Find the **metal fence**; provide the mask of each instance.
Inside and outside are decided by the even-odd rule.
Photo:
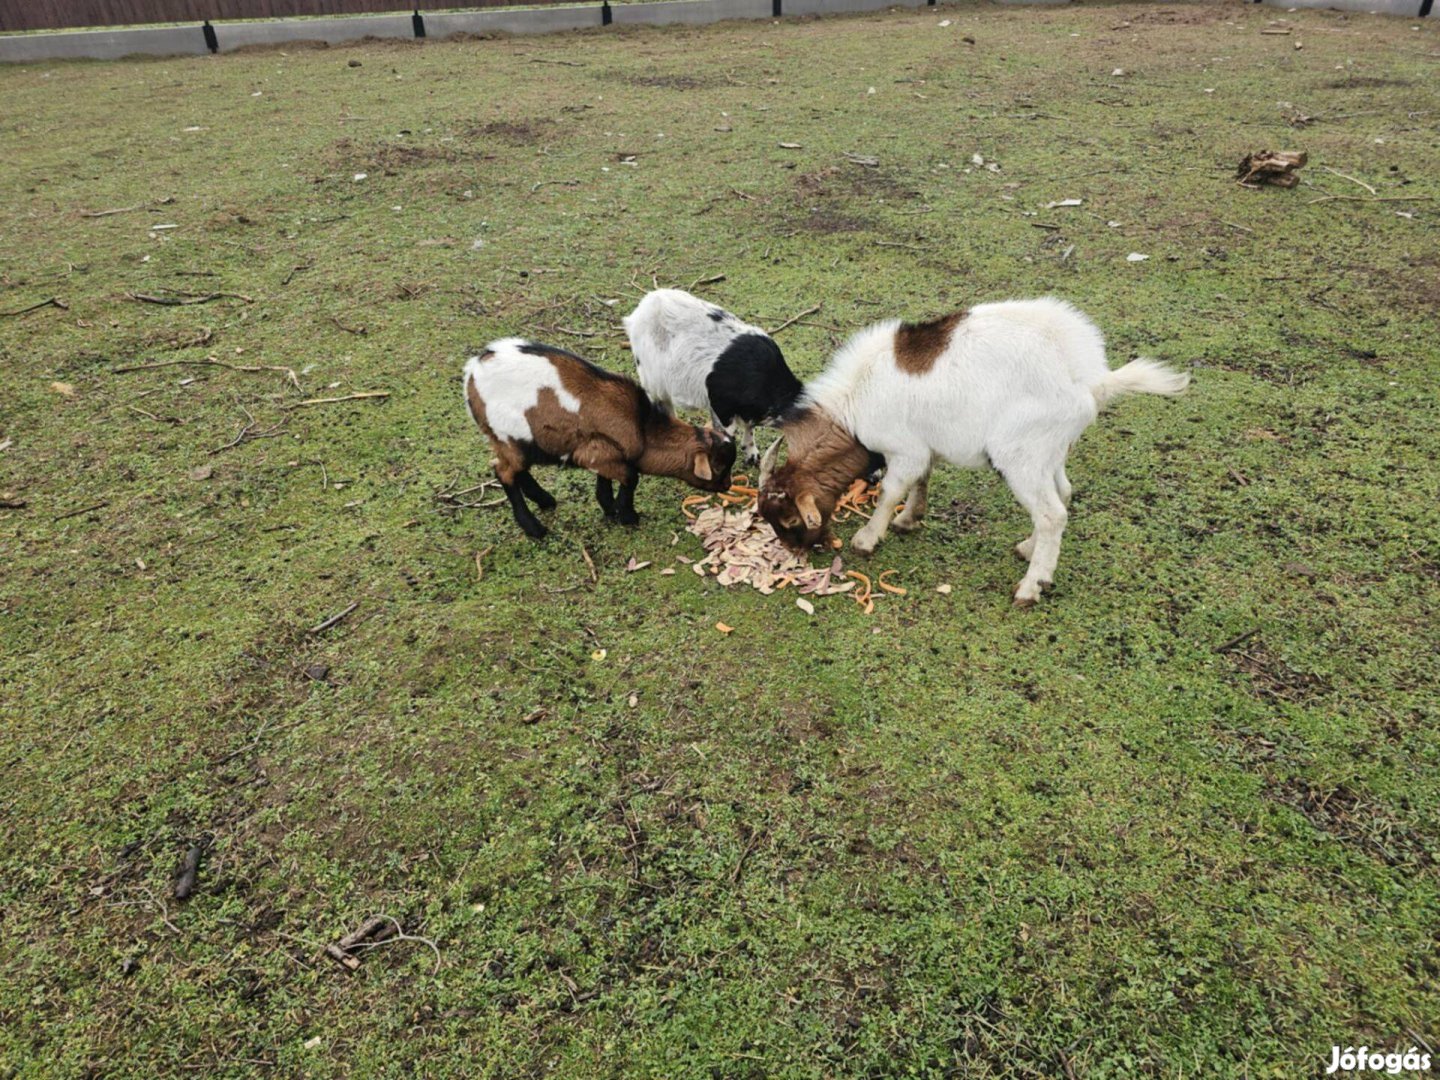
[[[452,0],[297,0],[0,0],[0,31],[125,26],[172,22],[200,22],[208,20],[281,18],[299,16],[377,14],[409,14],[415,11],[453,10],[458,7],[481,8],[513,4],[517,0],[477,0],[461,5]],[[523,0],[525,4],[554,3],[560,0]]]

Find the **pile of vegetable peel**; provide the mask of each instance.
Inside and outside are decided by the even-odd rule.
[[[907,590],[886,580],[897,571],[887,570],[874,579],[859,571],[846,571],[838,554],[825,567],[813,567],[805,557],[788,550],[756,509],[757,490],[744,484],[745,477],[737,477],[737,483],[727,492],[714,495],[690,495],[681,506],[689,521],[687,531],[699,538],[708,555],[690,564],[696,575],[713,577],[722,586],[746,584],[766,595],[791,587],[797,596],[849,594],[866,614],[873,613],[877,596],[906,594]],[[874,503],[877,491],[858,479],[837,508],[837,521],[853,513],[868,517],[863,508]],[[797,606],[810,615],[814,605],[797,598]]]

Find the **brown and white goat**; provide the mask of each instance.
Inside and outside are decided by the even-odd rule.
[[[494,467],[520,527],[531,538],[542,539],[549,530],[535,518],[526,502],[527,497],[542,510],[553,509],[557,501],[534,480],[529,470],[536,464],[575,465],[597,473],[596,498],[606,517],[630,526],[638,522],[633,500],[639,474],[671,476],[706,491],[727,491],[736,454],[735,443],[723,435],[682,422],[652,402],[632,380],[605,370],[565,350],[517,338],[494,341],[464,365],[464,384],[468,410],[495,453]]]
[[[994,466],[1032,517],[1033,532],[1015,548],[1030,566],[1015,592],[1016,603],[1033,603],[1053,580],[1072,489],[1063,467],[1070,447],[1109,399],[1125,393],[1180,394],[1190,378],[1142,358],[1111,371],[1100,331],[1088,318],[1064,301],[1048,298],[983,305],[924,324],[879,323],[853,336],[807,389],[780,428],[790,447],[787,464],[777,469],[778,440],[762,461],[759,510],[787,545],[800,551],[823,539],[838,498],[865,467],[868,449],[884,455],[887,467],[876,512],[849,545],[859,554],[870,554],[892,524],[901,532],[916,528],[924,514],[929,473],[938,459],[964,467]],[[892,523],[890,517],[902,499],[906,508]]]

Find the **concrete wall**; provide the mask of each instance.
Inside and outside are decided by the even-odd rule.
[[[368,37],[395,38],[414,38],[410,16],[358,16],[257,22],[237,22],[216,24],[215,29],[220,51],[225,52],[248,46],[283,44],[298,41],[323,41],[334,45]]]
[[[1265,0],[1272,6],[1287,7],[1324,8],[1403,16],[1409,18],[1418,17],[1423,5],[1423,0]],[[1440,14],[1440,5],[1436,5],[1429,15],[1433,17]]]
[[[208,52],[199,26],[0,35],[0,63],[79,58],[112,59],[129,55],[196,55]],[[248,46],[314,41],[338,44],[368,37],[413,39],[413,28],[410,16],[357,16],[253,22],[223,22],[214,27],[221,52]],[[437,40],[456,33],[497,33],[532,34],[601,26],[599,2],[576,6],[553,6],[512,10],[424,15],[427,40]],[[616,4],[612,8],[615,25],[701,24],[730,19],[770,18],[773,0],[662,0],[651,3]],[[925,0],[782,0],[784,16],[853,13],[900,7],[925,7]],[[1416,17],[1427,0],[1265,0],[1277,6],[1329,7]],[[1066,3],[1070,0],[997,0],[1002,3]]]
[[[890,7],[925,7],[925,0],[784,0],[783,9],[785,15],[800,15],[833,14],[881,10]]]
[[[425,15],[427,39],[439,39],[458,33],[480,34],[501,32],[519,34],[542,33],[601,26],[600,6],[598,2],[577,7],[561,6],[538,7],[522,10]]]
[[[201,29],[196,26],[72,32],[39,32],[0,36],[0,62],[18,62],[81,58],[112,59],[137,54],[164,56],[208,53]]]
[[[728,19],[747,19],[772,17],[772,0],[661,0],[661,2],[624,4],[612,6],[613,18],[616,25],[644,24],[653,25],[710,23]]]

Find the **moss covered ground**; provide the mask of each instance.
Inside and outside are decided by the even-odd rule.
[[[1295,1077],[1321,1074],[1332,1045],[1440,1045],[1440,742],[1436,734],[1440,325],[1440,38],[1433,23],[1224,3],[1014,9],[970,4],[847,18],[0,68],[0,927],[0,1076]],[[939,471],[923,531],[890,538],[869,561],[910,589],[867,616],[841,597],[805,617],[790,601],[656,571],[700,550],[683,529],[678,485],[642,482],[637,531],[605,526],[579,472],[542,478],[562,499],[543,545],[523,539],[503,506],[467,507],[490,456],[464,415],[457,376],[466,350],[502,334],[528,333],[627,369],[619,318],[652,283],[688,285],[770,327],[819,305],[779,336],[795,369],[811,375],[846,333],[884,315],[930,316],[988,299],[1055,292],[1106,328],[1115,362],[1143,352],[1194,372],[1186,398],[1123,400],[1086,434],[1070,459],[1076,497],[1054,591],[1034,610],[1011,609],[1025,515],[993,474]],[[1245,190],[1232,179],[1241,156],[1264,147],[1309,151],[1300,188]],[[372,948],[351,974],[320,949],[380,912],[414,936]],[[173,899],[176,868],[193,843],[204,847],[195,895]],[[298,400],[372,391],[390,396],[290,409]]]

